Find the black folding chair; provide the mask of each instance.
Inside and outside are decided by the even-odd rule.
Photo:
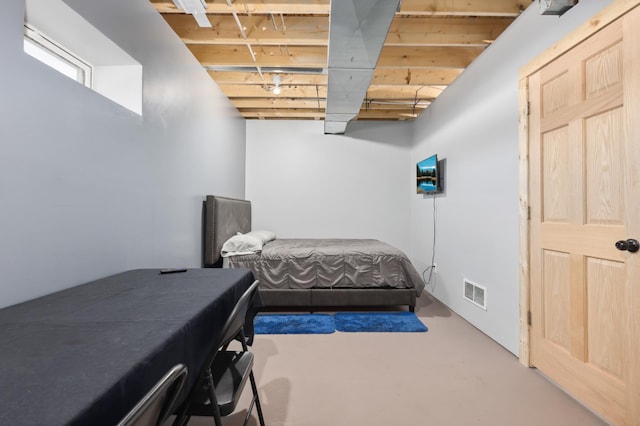
[[[187,374],[187,367],[179,363],[171,369],[131,410],[118,424],[118,426],[159,426],[166,420],[173,411],[175,402],[184,384]]]
[[[191,416],[213,416],[216,426],[222,426],[221,418],[229,415],[234,412],[248,378],[251,384],[253,395],[243,424],[246,426],[255,404],[261,426],[265,426],[262,410],[252,369],[254,360],[254,354],[248,351],[247,340],[244,331],[245,318],[250,305],[257,292],[259,281],[255,281],[251,286],[241,297],[233,309],[221,332],[221,336],[209,361],[199,381],[177,413],[173,426],[182,426],[186,425]],[[228,346],[234,340],[241,341],[242,351],[234,351],[228,350]]]

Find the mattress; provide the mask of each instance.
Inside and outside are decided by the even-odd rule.
[[[263,289],[357,289],[361,288],[392,289],[414,289],[418,297],[424,288],[424,282],[405,254],[397,248],[375,239],[276,239],[265,244],[260,253],[226,257],[225,266],[233,268],[243,267],[251,270]]]

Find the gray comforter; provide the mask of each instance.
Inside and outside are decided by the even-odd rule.
[[[418,297],[424,288],[424,282],[405,254],[396,248],[378,240],[368,239],[277,239],[264,245],[262,252],[250,255],[232,256],[227,258],[227,266],[232,268],[243,267],[251,269],[263,288],[282,289],[337,288],[415,288]]]

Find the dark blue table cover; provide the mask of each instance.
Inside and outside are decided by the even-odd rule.
[[[183,273],[160,275],[158,269],[133,270],[95,281],[0,310],[0,425],[115,425],[171,367],[179,363],[185,364],[189,370],[187,389],[193,385],[205,359],[212,349],[222,326],[240,296],[255,281],[252,273],[245,269],[189,269]]]

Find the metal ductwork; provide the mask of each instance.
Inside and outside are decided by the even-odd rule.
[[[207,5],[205,0],[173,0],[173,2],[178,9],[182,9],[185,13],[193,15],[196,21],[200,27],[212,27],[206,13]]]
[[[579,0],[538,0],[539,4],[540,13],[543,15],[562,15],[571,8],[577,4]]]
[[[328,83],[324,130],[324,134],[344,134],[347,123],[358,115],[374,72],[381,51],[394,15],[399,6],[400,0],[331,0],[328,63]]]

